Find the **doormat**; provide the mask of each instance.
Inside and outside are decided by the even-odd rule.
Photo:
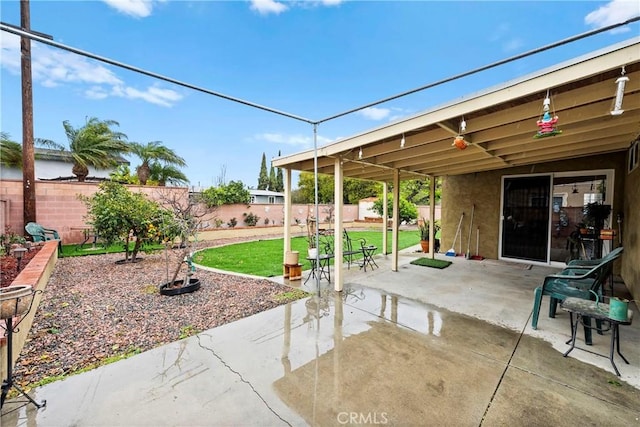
[[[427,258],[423,257],[424,258],[419,258],[410,262],[410,264],[435,268],[442,269],[447,267],[453,263],[451,261],[447,261]]]

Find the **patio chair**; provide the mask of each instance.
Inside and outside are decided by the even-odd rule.
[[[576,259],[572,260],[567,264],[567,268],[570,268],[577,272],[579,271],[586,272],[590,269],[597,265],[610,259],[617,259],[621,255],[623,251],[623,247],[622,246],[613,250],[608,254],[600,259],[590,260],[586,260]],[[613,269],[610,269],[610,273],[607,278],[607,281],[609,285],[609,296],[613,296]]]
[[[363,238],[358,238],[359,244],[360,242],[360,247],[354,247],[353,242],[346,229],[343,232],[343,258],[347,263],[349,270],[351,265],[354,261],[354,255],[362,255],[363,253],[362,247],[366,246],[366,240]]]
[[[536,288],[534,292],[534,304],[532,318],[532,328],[536,330],[543,296],[546,295],[550,296],[549,317],[554,318],[558,303],[569,297],[575,297],[594,301],[596,295],[601,296],[603,284],[611,273],[614,261],[622,255],[622,249],[602,259],[600,263],[592,267],[586,266],[568,266],[558,274],[546,276],[542,286]],[[587,343],[591,343],[591,329],[587,319],[585,319],[585,338]],[[601,325],[599,320],[597,327],[601,330]]]
[[[33,222],[29,222],[25,227],[26,232],[31,236],[33,242],[43,242],[51,240],[58,240],[58,250],[61,251],[62,250],[61,239],[57,231],[53,229],[48,229],[37,223]]]

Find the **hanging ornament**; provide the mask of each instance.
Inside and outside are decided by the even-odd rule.
[[[547,91],[547,94],[543,102],[543,113],[540,119],[536,123],[539,129],[537,133],[534,136],[534,138],[539,138],[556,135],[562,133],[562,131],[557,129],[556,125],[558,121],[558,117],[555,113],[551,114],[550,107],[551,101],[549,97],[549,91]]]
[[[462,150],[466,149],[469,144],[464,138],[464,134],[466,131],[466,122],[463,116],[461,123],[460,122],[459,134],[455,137],[453,142],[452,145],[461,150]]]

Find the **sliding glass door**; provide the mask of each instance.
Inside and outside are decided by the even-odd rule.
[[[584,205],[595,202],[609,205],[613,204],[613,192],[614,170],[591,170],[522,176],[503,176],[500,258],[524,260],[545,263],[565,263],[572,259],[579,258],[589,259],[608,253],[615,241],[602,241],[596,236],[592,238],[592,242],[578,231],[582,226]],[[605,228],[615,228],[611,215],[605,222]]]

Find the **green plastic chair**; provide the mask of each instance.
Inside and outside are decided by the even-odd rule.
[[[595,295],[601,296],[604,283],[612,273],[614,261],[622,255],[622,247],[618,250],[613,251],[593,267],[585,265],[574,265],[568,266],[558,274],[546,276],[542,286],[536,288],[534,292],[534,304],[532,318],[532,328],[537,330],[537,326],[542,299],[544,295],[550,296],[549,317],[554,318],[558,304],[568,297],[575,297],[590,300],[595,299]],[[585,340],[591,344],[591,329],[585,318]]]
[[[53,229],[49,229],[44,227],[37,223],[33,222],[29,222],[25,227],[26,232],[31,236],[33,242],[43,242],[53,240],[58,240],[58,248],[60,252],[62,250],[61,239],[57,231]]]
[[[574,269],[574,271],[581,271],[584,273],[601,263],[609,260],[610,259],[615,259],[619,257],[623,251],[623,247],[622,246],[612,250],[609,254],[600,259],[591,260],[587,260],[575,259],[568,262],[567,267],[568,268]],[[609,295],[613,297],[613,271],[612,268],[608,277],[609,291]]]

